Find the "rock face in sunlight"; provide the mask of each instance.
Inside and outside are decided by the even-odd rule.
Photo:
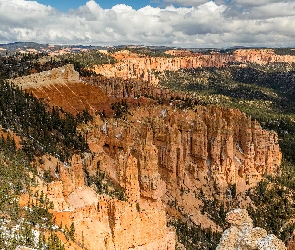
[[[295,231],[294,231],[288,244],[288,250],[295,250]]]
[[[197,216],[199,207],[193,204],[196,200],[195,193],[205,183],[215,183],[220,192],[225,192],[229,185],[236,184],[237,192],[242,192],[255,185],[261,180],[264,175],[275,174],[281,162],[281,154],[276,133],[262,129],[260,125],[241,112],[237,110],[214,107],[198,107],[198,111],[181,111],[165,106],[151,105],[147,107],[138,107],[130,110],[133,116],[127,116],[126,121],[110,119],[103,121],[98,119],[93,123],[88,136],[91,149],[100,160],[102,169],[119,182],[121,186],[126,186],[122,168],[122,152],[130,152],[137,161],[137,170],[131,176],[138,175],[141,198],[153,203],[161,199],[167,203],[175,202],[184,209],[186,214],[192,214],[191,218],[194,222],[213,227],[209,222],[203,221],[201,216]],[[134,185],[133,190],[139,189]],[[131,183],[132,178],[126,183]]]
[[[94,187],[89,187],[85,185],[85,169],[90,172],[97,171],[98,162],[97,158],[92,159],[90,155],[84,159],[84,164],[79,156],[74,156],[68,166],[51,157],[51,159],[43,158],[43,164],[38,166],[38,168],[45,168],[50,172],[58,172],[58,180],[45,185],[39,183],[35,191],[43,192],[55,206],[52,212],[56,219],[56,224],[70,227],[71,223],[75,223],[75,240],[88,249],[99,249],[112,250],[116,249],[171,250],[175,250],[175,231],[171,228],[167,227],[166,215],[162,202],[156,197],[158,201],[150,202],[140,197],[140,192],[138,176],[137,161],[134,157],[129,154],[121,154],[119,166],[120,171],[119,175],[120,183],[125,189],[126,196],[122,201],[116,198],[106,194],[102,195],[97,194]],[[22,196],[22,201],[25,205],[26,196]],[[55,168],[58,164],[58,170]],[[78,249],[69,247],[69,249]]]
[[[112,54],[119,62],[112,64],[97,65],[95,68],[95,72],[107,77],[120,77],[124,79],[141,79],[157,85],[158,80],[152,71],[164,72],[162,71],[176,71],[182,68],[188,69],[202,67],[216,67],[218,68],[223,67],[229,63],[256,63],[261,65],[274,62],[284,62],[291,63],[295,62],[295,56],[287,55],[276,55],[272,49],[267,49],[263,50],[259,49],[241,49],[236,51],[232,54],[224,54],[213,52],[207,55],[192,53],[185,50],[174,50],[166,51],[165,53],[176,57],[171,58],[161,57],[143,57],[126,50],[120,51]]]
[[[261,64],[261,65],[269,63],[276,63],[278,62],[291,63],[295,62],[295,56],[291,55],[279,55],[275,53],[272,49],[237,49],[233,54],[235,58],[236,61],[245,63],[247,62]]]
[[[130,147],[140,160],[140,167],[149,164],[153,168],[157,167],[166,183],[181,186],[189,180],[195,185],[198,179],[213,178],[220,187],[230,184],[238,184],[241,189],[261,181],[262,175],[275,173],[281,162],[281,154],[276,133],[262,129],[258,123],[238,110],[215,107],[199,107],[197,111],[183,111],[164,106],[153,106],[132,109],[133,117],[128,117],[129,123],[117,123],[110,120],[106,125],[106,133],[98,129],[92,131],[97,131],[89,136],[96,141],[100,138],[99,144],[105,143],[111,149],[108,154],[116,160],[118,159],[117,152],[120,147],[126,151]],[[143,159],[150,159],[151,163],[141,161]],[[148,149],[150,157],[144,157]],[[140,173],[147,171],[143,169]],[[115,136],[120,133],[120,137]],[[142,183],[142,187],[147,186]]]
[[[278,239],[275,235],[271,234],[267,234],[266,230],[262,228],[257,227],[253,228],[253,223],[246,210],[242,209],[236,209],[226,214],[226,221],[230,224],[230,228],[227,229],[223,234],[219,244],[215,250],[276,250],[285,250],[287,249],[282,241]]]

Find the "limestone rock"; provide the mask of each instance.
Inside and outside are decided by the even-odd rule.
[[[254,185],[266,174],[274,174],[281,162],[281,154],[276,133],[262,129],[258,123],[237,110],[212,106],[204,107],[198,106],[196,110],[179,110],[172,106],[154,104],[132,108],[126,120],[106,118],[102,121],[97,115],[92,124],[84,124],[79,131],[86,133],[92,152],[89,157],[74,156],[69,166],[62,164],[56,172],[56,163],[47,169],[53,174],[57,174],[59,181],[44,187],[44,192],[56,205],[55,215],[59,224],[62,220],[69,227],[71,222],[75,222],[77,240],[82,243],[82,231],[86,249],[101,249],[105,250],[122,249],[175,249],[175,232],[166,226],[166,218],[162,200],[177,201],[187,214],[192,214],[192,219],[196,219],[197,208],[194,203],[195,197],[194,191],[204,183],[215,182],[222,191],[232,184],[237,184],[237,191],[240,192]],[[177,94],[150,85],[157,82],[152,70],[162,71],[203,66],[214,66],[221,67],[226,63],[235,59],[230,55],[213,54],[207,55],[185,55],[180,58],[141,58],[126,52],[115,54],[120,60],[117,64],[97,66],[96,72],[106,76],[100,78],[99,82],[92,82],[102,88],[105,93],[101,98],[129,98],[135,100],[138,94],[157,97],[167,100]],[[237,209],[227,215],[227,221],[232,225],[223,235],[218,250],[266,249],[271,246],[279,247],[279,241],[272,236],[267,236],[265,230],[253,227],[252,221],[245,210]],[[72,66],[68,66],[19,80],[19,84],[24,88],[34,88],[36,94],[39,87],[50,89],[60,85],[67,86],[67,81],[78,81],[79,77]],[[127,201],[120,201],[105,195],[98,195],[90,188],[85,188],[85,168],[92,177],[98,170],[98,164],[100,169],[106,172],[114,183],[125,190]],[[105,80],[110,76],[136,79],[122,82],[116,79]],[[237,54],[241,61],[258,59],[244,58],[242,54]],[[86,93],[84,99],[89,101],[91,96]],[[67,101],[74,110],[79,108]],[[135,81],[141,78],[147,82]],[[65,99],[58,95],[56,99]],[[94,105],[89,105],[95,109]]]
[[[266,250],[270,249],[279,250],[285,250],[287,249],[282,241],[278,239],[275,235],[271,234],[270,234],[265,237],[257,241],[258,245],[258,250]]]
[[[176,111],[171,108],[151,106],[147,108],[139,108],[132,110],[134,122],[127,125],[114,123],[110,121],[107,126],[108,133],[104,135],[103,131],[98,131],[90,136],[92,141],[100,139],[101,144],[107,145],[113,151],[108,151],[113,159],[117,159],[117,153],[120,149],[129,148],[137,159],[139,170],[141,195],[149,196],[146,192],[152,192],[156,186],[162,189],[161,178],[165,181],[168,186],[185,183],[187,176],[191,178],[192,186],[197,185],[197,179],[204,175],[214,179],[217,185],[225,187],[229,184],[244,184],[238,186],[238,192],[242,191],[260,181],[263,175],[275,173],[281,162],[281,154],[276,133],[262,129],[258,123],[237,110],[214,107],[199,107],[197,112],[180,110]],[[115,137],[121,130],[121,138]],[[159,195],[149,193],[155,198]],[[165,109],[165,117],[161,114]],[[127,145],[126,138],[130,138]]]
[[[242,239],[240,244],[242,249],[253,250],[257,249],[258,240],[259,240],[267,236],[267,232],[266,230],[262,228],[256,227],[251,230],[247,236]]]
[[[221,239],[220,243],[217,248],[217,250],[232,250],[239,249],[242,239],[252,231],[253,227],[252,219],[249,216],[246,210],[242,209],[237,209],[227,213],[226,217],[226,221],[231,224],[231,227],[224,232]]]
[[[164,210],[155,209],[143,210],[138,206],[133,206],[125,202],[115,201],[111,201],[108,214],[114,242],[116,249],[164,249],[175,250],[175,235],[173,231],[169,230],[166,226],[166,216]]]
[[[226,191],[228,185],[236,184],[237,192],[242,192],[255,185],[267,174],[275,174],[281,162],[281,154],[277,134],[272,131],[263,130],[259,123],[237,110],[211,106],[204,107],[198,106],[196,110],[181,110],[165,105],[148,105],[129,109],[132,114],[124,120],[112,119],[97,120],[89,130],[88,138],[91,143],[96,145],[94,153],[101,163],[101,169],[106,172],[121,186],[125,188],[128,197],[135,202],[139,201],[142,207],[143,200],[148,201],[151,207],[161,200],[167,203],[175,202],[184,209],[185,213],[190,214],[195,223],[215,227],[200,216],[194,193],[199,192],[198,188],[216,183],[221,192]]]
[[[44,185],[40,185],[35,189],[43,192],[54,205],[52,212],[55,216],[57,225],[63,224],[65,226],[70,227],[71,223],[75,222],[75,239],[79,242],[84,242],[84,246],[88,249],[112,250],[117,249],[139,249],[143,250],[156,249],[175,250],[175,233],[173,229],[167,227],[166,214],[161,202],[158,200],[158,196],[150,195],[158,201],[145,205],[140,193],[140,187],[138,165],[137,159],[131,153],[117,152],[119,154],[118,179],[122,188],[125,188],[127,199],[123,201],[118,200],[107,195],[98,195],[93,188],[85,186],[83,167],[87,169],[89,173],[96,172],[99,164],[97,160],[92,158],[91,155],[84,155],[83,163],[80,156],[75,154],[67,167],[59,163],[58,170],[56,169],[57,160],[53,158],[44,161],[49,171],[58,171],[58,175],[59,180]],[[153,187],[154,176],[157,172],[155,167],[147,165],[147,169],[154,169],[150,173],[148,170],[145,174],[148,178],[148,187]],[[151,158],[157,159],[154,154]],[[147,149],[147,154],[151,152]]]
[[[287,249],[282,241],[278,239],[275,235],[271,234],[267,234],[266,230],[259,228],[253,228],[252,220],[245,209],[236,209],[226,214],[226,221],[231,225],[229,229],[225,230],[222,236],[219,244],[215,250],[285,250]]]
[[[235,51],[234,51],[233,55],[236,61],[241,62],[247,62],[261,64],[261,65],[269,63],[280,62],[291,63],[295,61],[295,57],[292,55],[281,55],[275,54],[274,50],[272,49],[239,49]]]

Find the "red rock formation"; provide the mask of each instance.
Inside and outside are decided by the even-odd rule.
[[[295,250],[295,232],[293,232],[293,235],[292,235],[288,244],[288,248],[286,249],[291,250]]]
[[[139,79],[157,84],[158,80],[153,73],[153,71],[159,71],[161,72],[167,70],[176,71],[181,68],[214,67],[220,67],[224,66],[227,62],[232,61],[232,55],[223,55],[219,54],[209,55],[204,55],[189,57],[166,58],[162,57],[140,57],[134,54],[130,55],[130,51],[120,51],[113,55],[115,58],[119,58],[119,62],[112,65],[112,64],[97,65],[94,69],[96,73],[109,77],[120,77],[124,79],[128,79],[132,78]]]
[[[119,171],[121,184],[126,190],[127,201],[121,201],[106,195],[98,195],[93,187],[86,187],[82,167],[82,159],[76,155],[68,167],[59,162],[58,173],[58,180],[45,185],[41,182],[35,190],[42,191],[54,205],[52,212],[56,219],[56,224],[69,227],[73,221],[75,225],[75,244],[82,245],[88,249],[103,249],[107,250],[122,249],[139,249],[148,250],[152,249],[175,250],[175,231],[167,227],[166,215],[160,200],[151,205],[146,205],[140,196],[140,192],[138,176],[137,160],[130,154],[125,154],[120,157],[120,162]],[[90,170],[97,168],[97,162],[91,158],[85,158],[83,166]],[[51,160],[44,158],[45,165],[50,172],[57,161],[51,157]],[[72,247],[68,246],[68,249],[76,249],[74,244]]]
[[[229,184],[236,184],[239,193],[254,185],[266,174],[275,173],[281,162],[281,155],[277,136],[274,132],[262,130],[258,123],[237,110],[214,107],[203,107],[199,106],[196,112],[177,110],[167,106],[158,106],[153,106],[131,109],[132,116],[128,116],[126,122],[110,119],[104,122],[98,122],[92,126],[89,138],[92,142],[96,141],[97,147],[102,149],[111,159],[112,164],[102,164],[101,168],[105,171],[122,185],[125,181],[137,194],[132,196],[135,201],[139,197],[137,184],[131,185],[131,179],[136,180],[134,176],[138,174],[141,199],[147,199],[154,205],[160,197],[167,202],[177,200],[178,205],[184,207],[185,214],[191,214],[195,222],[200,223],[201,218],[196,216],[198,212],[198,205],[193,205],[196,201],[194,193],[203,185],[215,182],[220,189],[224,191]],[[125,178],[126,174],[122,174],[122,164],[120,152],[131,152],[132,156],[129,156],[137,167],[137,171],[132,170],[133,175],[124,170],[131,177]],[[97,155],[102,162],[107,159]],[[185,195],[182,190],[189,190]]]
[[[110,98],[104,94],[101,90],[95,86],[90,85],[76,82],[67,82],[63,84],[54,84],[54,81],[53,84],[38,88],[28,88],[26,91],[30,92],[36,97],[43,100],[51,106],[58,106],[62,107],[64,111],[74,114],[87,110],[93,114],[101,112],[104,110],[108,114],[112,112],[110,108]]]
[[[13,83],[28,92],[33,94],[36,97],[43,100],[51,106],[58,106],[62,107],[64,111],[74,114],[87,109],[90,112],[94,114],[104,111],[108,114],[112,112],[110,108],[110,99],[101,89],[89,84],[83,84],[79,78],[79,73],[75,71],[73,65],[66,65],[52,70],[13,79],[9,80]]]
[[[130,102],[135,102],[138,98],[142,99],[138,101],[140,104],[144,104],[142,97],[147,97],[158,100],[157,99],[169,102],[171,98],[181,98],[183,99],[192,97],[190,95],[179,91],[174,91],[156,86],[150,83],[150,82],[133,79],[125,80],[121,78],[109,78],[102,76],[95,76],[97,77],[85,78],[84,77],[84,81],[90,84],[98,87],[111,98],[119,98],[117,99],[123,98]]]
[[[233,54],[236,62],[247,62],[260,64],[264,64],[278,62],[292,63],[295,62],[295,56],[289,55],[281,55],[275,54],[275,52],[271,49],[241,49],[234,51],[234,53]]]
[[[166,70],[172,71],[176,71],[182,68],[188,68],[186,69],[201,67],[223,67],[233,62],[242,63],[251,63],[264,64],[272,62],[285,62],[290,63],[295,62],[295,56],[287,55],[284,56],[275,54],[273,50],[269,49],[241,49],[236,51],[232,54],[211,53],[210,55],[196,54],[186,51],[166,51],[167,54],[175,55],[176,57],[172,58],[160,57],[141,57],[128,51],[120,51],[112,54],[119,62],[112,64],[97,65],[95,68],[95,72],[107,77],[120,77],[124,79],[139,79],[150,82],[156,85],[158,80],[152,71],[162,72]]]

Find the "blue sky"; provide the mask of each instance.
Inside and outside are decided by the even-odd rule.
[[[180,47],[209,47],[224,48],[233,46],[282,47],[295,47],[295,0],[289,0],[160,0],[147,0],[141,1],[119,0],[0,0],[0,43],[5,43],[19,41],[32,41],[41,43],[62,44],[107,45],[129,44],[150,45],[162,45]]]
[[[37,2],[47,5],[49,5],[61,11],[65,12],[69,10],[70,9],[75,9],[82,5],[86,4],[87,0],[37,0]],[[152,2],[148,0],[144,0],[139,1],[135,0],[124,1],[112,0],[104,0],[106,1],[100,0],[96,0],[96,1],[101,7],[105,9],[109,9],[118,4],[125,4],[131,6],[135,9],[138,9],[143,7],[147,5],[157,6],[156,0]]]

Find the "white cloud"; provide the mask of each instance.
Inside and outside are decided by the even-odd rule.
[[[104,9],[92,0],[77,9],[72,10],[67,13],[62,13],[49,6],[41,5],[35,1],[17,0],[0,0],[0,43],[19,41],[34,41],[42,43],[106,45],[131,44],[161,45],[191,47],[225,47],[237,45],[262,46],[294,46],[295,30],[291,28],[295,26],[295,5],[294,1],[264,0],[255,0],[261,4],[256,4],[251,0],[232,0],[232,4],[226,5],[222,0],[218,2],[208,1],[177,1],[183,4],[191,3],[192,7],[175,7],[171,5],[164,8],[159,8],[148,6],[138,10],[124,4],[114,6],[110,9]]]
[[[273,3],[288,2],[293,2],[293,0],[231,0],[231,4],[236,4],[244,6],[261,6]]]
[[[275,17],[286,17],[291,16],[289,17],[295,16],[295,2],[292,2],[288,3],[274,3],[261,6],[256,6],[258,7],[253,8],[249,14],[250,17],[254,19],[277,18]]]

